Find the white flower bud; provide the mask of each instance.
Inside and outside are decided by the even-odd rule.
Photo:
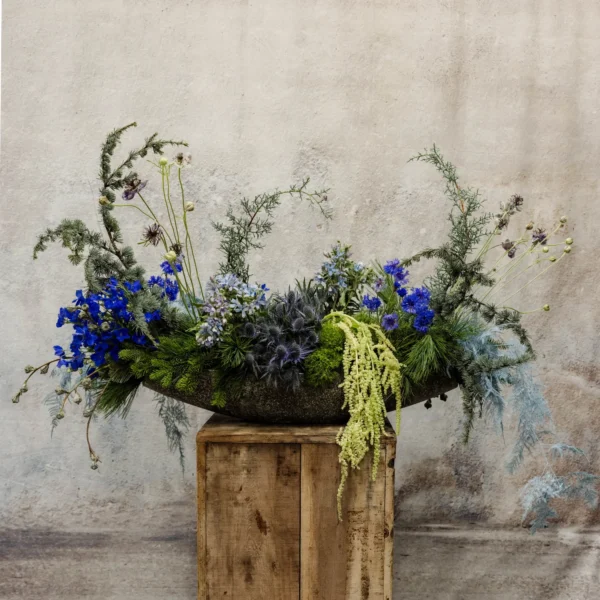
[[[565,254],[566,253],[570,253],[572,249],[571,246],[565,246],[563,250]]]
[[[195,207],[194,203],[190,201],[185,204],[185,211],[190,212],[194,210],[195,208]]]
[[[549,248],[544,246],[542,249],[543,254],[544,253],[548,253],[549,252]]]
[[[555,256],[552,256],[549,258],[550,262],[556,262],[556,260],[557,260]]]
[[[573,239],[569,237],[565,240],[565,244],[570,245],[574,244],[573,243]]]
[[[171,250],[164,255],[164,257],[167,261],[171,263],[175,262],[177,258],[177,254],[173,251]]]
[[[532,221],[528,223],[526,227],[526,230],[532,230],[534,226],[534,224]]]
[[[169,162],[167,158],[163,156],[159,159],[159,165],[162,166],[166,166],[168,163]]]
[[[567,221],[567,216],[562,216],[560,219],[560,223],[565,224]]]
[[[105,196],[101,196],[98,201],[100,205],[105,206],[105,205],[109,205],[110,203],[109,199]]]
[[[543,306],[543,310],[547,312],[550,311],[550,306],[549,304],[546,304]]]

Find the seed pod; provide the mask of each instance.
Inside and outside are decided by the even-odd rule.
[[[548,253],[549,252],[549,248],[545,246],[542,248],[542,252],[544,253]]]
[[[190,212],[192,212],[195,208],[195,206],[193,202],[187,202],[185,205],[185,211]]]
[[[556,262],[556,260],[557,260],[555,256],[552,256],[549,258],[550,262]]]
[[[32,373],[35,369],[32,365],[28,365],[24,368],[24,372],[28,374],[28,373]]]
[[[42,374],[47,374],[49,370],[49,364],[45,364],[40,370],[39,373]]]
[[[565,246],[563,250],[565,254],[566,253],[570,253],[572,249],[571,246]]]
[[[550,311],[550,306],[549,304],[546,304],[543,306],[543,310],[547,312]]]
[[[565,224],[567,221],[567,216],[562,216],[560,219],[560,223]]]
[[[565,240],[565,244],[570,245],[572,245],[574,240],[570,237]]]
[[[534,223],[531,221],[527,224],[526,229],[527,230],[532,230],[534,226]]]
[[[28,390],[28,389],[27,385],[24,384],[20,389],[20,394],[26,393]]]
[[[64,412],[62,410],[56,415],[56,419],[61,420],[65,417]]]

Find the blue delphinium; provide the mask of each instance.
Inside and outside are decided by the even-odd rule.
[[[72,324],[74,331],[68,352],[60,346],[54,346],[54,353],[59,359],[57,367],[66,367],[74,371],[81,369],[86,364],[91,367],[91,374],[109,360],[116,361],[124,343],[129,341],[137,345],[148,346],[152,344],[148,337],[132,328],[133,315],[129,308],[131,299],[145,288],[140,280],[120,283],[112,277],[99,293],[85,293],[81,290],[76,291],[73,306],[60,308],[56,326],[61,327],[68,323]],[[166,297],[172,301],[176,299],[178,292],[177,282],[165,277],[152,276],[147,283],[148,287],[157,286],[162,289],[161,297]],[[144,314],[147,323],[160,320],[162,315],[158,309]]]
[[[160,266],[162,270],[165,275],[174,275],[173,266],[174,265],[177,272],[181,272],[183,268],[180,258],[178,257],[175,261],[173,264],[167,261],[161,262]]]
[[[366,294],[363,298],[362,303],[368,310],[373,312],[378,310],[382,304],[381,300],[377,297],[371,297]]]

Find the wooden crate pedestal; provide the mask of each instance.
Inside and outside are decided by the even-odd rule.
[[[360,470],[351,472],[344,493],[342,522],[337,522],[336,497],[340,476],[336,438],[339,426],[283,426],[250,424],[214,415],[197,435],[199,600],[392,600],[392,570],[395,437],[389,423],[382,441],[377,479],[371,480],[371,455],[366,458]]]

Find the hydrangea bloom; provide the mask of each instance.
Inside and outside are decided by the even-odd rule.
[[[202,311],[205,317],[198,330],[197,339],[200,345],[210,347],[219,342],[222,338],[225,323],[237,318],[249,319],[267,305],[266,292],[269,291],[265,284],[259,285],[251,285],[244,282],[234,274],[225,274],[211,278],[207,287],[207,296],[202,305]]]

